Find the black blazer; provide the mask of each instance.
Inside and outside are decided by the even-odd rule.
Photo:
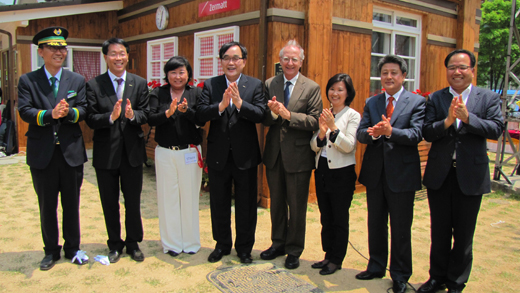
[[[79,74],[63,69],[59,86],[57,97],[54,96],[43,66],[37,70],[20,76],[18,87],[18,110],[23,121],[29,123],[27,134],[27,165],[37,169],[44,169],[50,162],[54,152],[55,142],[54,132],[57,132],[62,152],[67,163],[73,167],[79,166],[87,161],[82,132],[78,123],[86,118],[87,103],[85,95],[85,78]],[[68,116],[58,119],[52,119],[52,110],[62,99],[66,100],[70,106]],[[42,110],[47,110],[43,116],[41,125],[38,121],[38,113]],[[74,121],[74,107],[79,113],[78,120]]]
[[[367,145],[363,160],[359,178],[359,182],[368,187],[375,187],[381,177],[381,173],[384,168],[387,183],[391,191],[398,193],[421,190],[421,180],[420,159],[417,146],[422,140],[422,130],[426,100],[421,96],[403,90],[395,107],[390,123],[393,128],[391,137],[382,136],[375,141],[367,132],[368,127],[373,126],[382,120],[382,115],[386,115],[386,98],[384,93],[372,97],[367,99],[362,118],[357,133],[358,141]]]
[[[200,87],[186,86],[186,87],[179,103],[186,99],[188,106],[187,112],[183,113],[177,110],[168,119],[165,113],[169,108],[172,101],[169,85],[164,85],[153,90],[150,94],[150,112],[147,123],[151,126],[156,126],[155,135],[155,140],[159,145],[164,147],[191,144],[199,145],[202,141],[202,129],[195,126],[204,126],[205,122],[199,122],[196,118],[195,111],[197,100],[202,90]]]
[[[444,130],[444,120],[448,116],[448,112],[453,96],[447,87],[432,94],[427,106],[423,134],[425,139],[432,143],[423,180],[424,185],[435,190],[441,187],[451,167],[454,153],[456,150],[457,177],[460,188],[465,195],[481,195],[491,191],[490,184],[489,159],[487,155],[487,144],[486,139],[498,139],[502,133],[504,126],[500,105],[500,98],[498,94],[488,90],[473,86],[466,105],[469,113],[469,124],[461,123],[457,130],[455,124]]]
[[[146,80],[136,75],[127,72],[126,76],[123,100],[127,99],[130,100],[134,113],[135,119],[131,121],[123,115],[111,124],[109,118],[113,110],[114,105],[117,101],[116,93],[108,72],[89,80],[86,87],[88,106],[88,113],[86,121],[89,127],[94,129],[93,144],[93,167],[103,169],[115,169],[119,167],[122,154],[122,144],[123,142],[131,166],[135,167],[145,162],[146,156],[144,136],[141,125],[146,124],[149,110],[148,99],[148,89]],[[121,112],[124,113],[124,107]]]
[[[222,99],[227,86],[226,80],[224,75],[218,76],[205,81],[203,90],[197,103],[197,110],[196,117],[200,122],[211,121],[207,141],[207,162],[209,167],[218,170],[223,170],[227,161],[230,149],[232,149],[233,158],[237,167],[242,170],[248,169],[258,165],[261,161],[261,157],[256,124],[261,122],[267,105],[265,99],[261,81],[255,78],[242,74],[238,85],[240,96],[243,101],[240,113],[233,104],[231,111],[228,107],[220,116],[218,107]]]

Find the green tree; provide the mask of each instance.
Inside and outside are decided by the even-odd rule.
[[[511,1],[497,0],[487,1],[482,4],[482,20],[480,28],[480,44],[478,61],[477,84],[481,86],[488,87],[493,90],[498,89],[503,89],[505,73],[511,11]],[[511,64],[520,57],[520,49],[513,36],[511,59]],[[518,75],[520,72],[520,66],[516,66],[513,72]],[[520,28],[518,21],[515,25]],[[511,85],[517,84],[512,81]]]

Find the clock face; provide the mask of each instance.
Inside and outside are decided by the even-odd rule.
[[[159,30],[163,30],[167,27],[169,18],[169,13],[166,7],[162,5],[158,7],[156,13],[156,25]]]

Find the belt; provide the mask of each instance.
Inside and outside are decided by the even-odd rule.
[[[186,149],[191,145],[187,144],[182,144],[184,145],[172,146],[162,146],[160,145],[161,147],[166,148],[172,150],[181,150]]]
[[[456,168],[456,161],[452,161],[452,167],[455,168]]]

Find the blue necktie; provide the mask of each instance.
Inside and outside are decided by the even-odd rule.
[[[290,93],[290,88],[289,88],[292,84],[289,80],[288,82],[287,80],[286,85],[284,92],[284,105],[287,109],[288,103],[289,105]]]

